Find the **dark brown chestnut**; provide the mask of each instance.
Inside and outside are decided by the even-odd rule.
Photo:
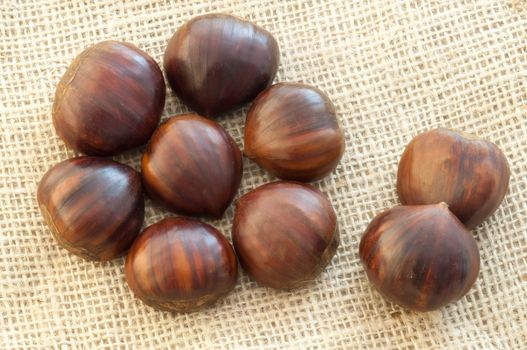
[[[292,182],[276,182],[261,186],[243,196],[237,201],[234,217],[232,236],[235,249],[241,264],[248,273],[259,283],[274,288],[287,290],[302,286],[314,278],[329,264],[339,245],[336,216],[330,202],[320,191],[309,185]]]
[[[323,92],[313,87],[301,84],[289,83],[278,83],[263,91],[256,99],[249,110],[245,126],[245,155],[276,176],[286,180],[311,181],[323,178],[335,169],[344,152],[344,136],[338,124],[333,104]]]
[[[480,259],[476,242],[472,235],[450,211],[445,203],[432,205],[412,206],[398,206],[385,211],[374,218],[365,231],[360,242],[359,251],[360,258],[369,279],[376,289],[388,299],[404,307],[419,311],[429,311],[437,309],[464,296],[475,282],[479,271]]]
[[[496,210],[502,201],[508,189],[510,171],[506,157],[496,145],[488,141],[482,140],[472,135],[443,128],[439,128],[418,135],[408,144],[400,160],[397,178],[397,190],[402,203],[409,205],[447,203],[451,211],[470,229],[474,228],[481,223]]]
[[[164,106],[166,89],[160,68],[151,57],[131,44],[114,41],[105,41],[90,47],[77,56],[69,67],[57,86],[53,108],[53,123],[58,134],[69,147],[84,154],[106,156],[130,149],[146,143],[158,124]]]
[[[120,256],[128,250],[141,228],[144,216],[144,205],[140,175],[130,167],[108,159],[84,156],[63,161],[50,169],[40,181],[37,192],[37,199],[42,214],[53,235],[62,246],[71,252],[86,259],[104,261]]]
[[[221,126],[212,120],[192,114],[188,114],[174,117],[163,123],[153,135],[142,160],[142,175],[145,188],[150,197],[166,206],[172,211],[189,215],[200,215],[219,218],[228,206],[236,193],[240,183],[242,174],[242,162],[241,153],[235,142]]]
[[[188,312],[209,306],[230,292],[234,287],[237,280],[238,268],[236,256],[230,244],[224,236],[213,227],[193,219],[181,218],[167,218],[148,227],[134,243],[126,259],[125,272],[127,281],[134,294],[148,305],[159,309],[180,312]]]
[[[164,66],[167,79],[176,95],[186,104],[200,114],[209,117],[214,117],[254,99],[258,93],[271,84],[277,71],[279,60],[279,50],[277,42],[269,32],[251,22],[225,14],[209,14],[194,18],[179,28],[169,41],[164,57]]]

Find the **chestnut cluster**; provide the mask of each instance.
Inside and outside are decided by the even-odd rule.
[[[501,203],[508,189],[510,172],[506,157],[495,144],[462,132],[440,128],[417,135],[406,147],[400,161],[397,176],[397,191],[403,205],[389,209],[376,216],[366,229],[360,242],[359,255],[368,277],[376,289],[388,299],[404,307],[418,311],[428,311],[437,309],[464,296],[476,281],[480,265],[480,257],[476,242],[470,231],[493,213]]]
[[[150,56],[131,44],[114,41],[101,42],[86,49],[71,64],[57,86],[52,115],[56,132],[69,147],[84,155],[58,163],[46,173],[38,186],[37,199],[43,217],[57,241],[70,252],[89,260],[106,261],[128,253],[125,263],[126,279],[133,293],[145,303],[159,309],[181,312],[193,311],[212,304],[234,288],[238,275],[238,259],[242,266],[257,282],[273,288],[290,289],[304,285],[316,276],[329,264],[339,245],[336,215],[329,200],[318,190],[305,182],[321,179],[335,169],[344,151],[344,136],[338,124],[335,109],[328,97],[317,88],[297,83],[272,84],[278,68],[279,50],[277,42],[269,32],[245,20],[222,13],[195,17],[179,28],[169,41],[164,54],[164,70],[170,86],[179,99],[196,112],[172,117],[158,126],[164,106],[166,87],[161,69]],[[234,248],[220,232],[210,225],[189,217],[168,217],[148,227],[140,234],[144,218],[144,193],[173,212],[185,216],[220,218],[238,191],[242,176],[242,155],[235,141],[213,118],[253,100],[245,125],[245,155],[282,180],[261,186],[242,196],[236,203],[232,233]],[[141,160],[141,172],[102,156],[110,156],[148,143]]]

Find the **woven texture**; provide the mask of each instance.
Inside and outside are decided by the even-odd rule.
[[[0,1],[0,126],[1,130],[0,185],[1,202],[0,215],[0,349],[142,349],[159,348],[182,349],[410,349],[526,349],[527,337],[527,0],[484,0],[427,1],[264,0],[163,2],[135,1],[4,1]],[[278,292],[257,285],[243,273],[234,292],[212,309],[192,314],[174,314],[153,310],[134,298],[124,279],[122,258],[105,264],[82,261],[58,246],[40,216],[35,197],[38,180],[53,165],[74,155],[56,135],[50,119],[55,86],[73,58],[89,45],[108,38],[132,42],[161,63],[165,45],[174,31],[186,20],[206,12],[228,12],[251,20],[273,32],[281,48],[281,62],[277,80],[310,83],[325,91],[335,103],[347,143],[347,151],[335,173],[315,184],[329,196],[338,214],[343,242],[327,270],[308,287],[291,292]],[[481,272],[474,288],[461,300],[438,311],[422,314],[407,311],[383,300],[366,279],[358,257],[358,244],[363,230],[375,214],[398,203],[395,188],[397,164],[405,145],[415,134],[439,126],[457,128],[496,142],[509,159],[512,173],[509,192],[497,212],[474,232],[481,250]],[[273,178],[245,158],[243,180],[238,196]],[[242,148],[245,107],[219,119]],[[187,111],[174,95],[169,95],[163,118]],[[145,226],[170,214],[148,201]],[[222,220],[210,222],[230,238],[232,206]],[[115,158],[138,169],[142,149]]]

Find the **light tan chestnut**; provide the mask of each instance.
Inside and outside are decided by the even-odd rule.
[[[508,189],[510,171],[507,160],[501,150],[494,144],[471,135],[443,128],[439,128],[418,135],[407,146],[400,161],[397,178],[397,190],[402,203],[409,205],[447,203],[450,209],[468,229],[472,229],[481,223],[496,210],[502,201]]]

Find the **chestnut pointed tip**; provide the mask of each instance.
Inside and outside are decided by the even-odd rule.
[[[438,206],[444,209],[449,209],[449,205],[445,202],[441,202],[437,204],[439,205]]]
[[[456,136],[456,137],[460,137],[468,141],[484,141],[483,139],[475,134],[463,131],[458,129],[445,127],[440,127],[436,128],[427,132],[434,133],[438,132],[443,133],[448,133],[448,134]]]

